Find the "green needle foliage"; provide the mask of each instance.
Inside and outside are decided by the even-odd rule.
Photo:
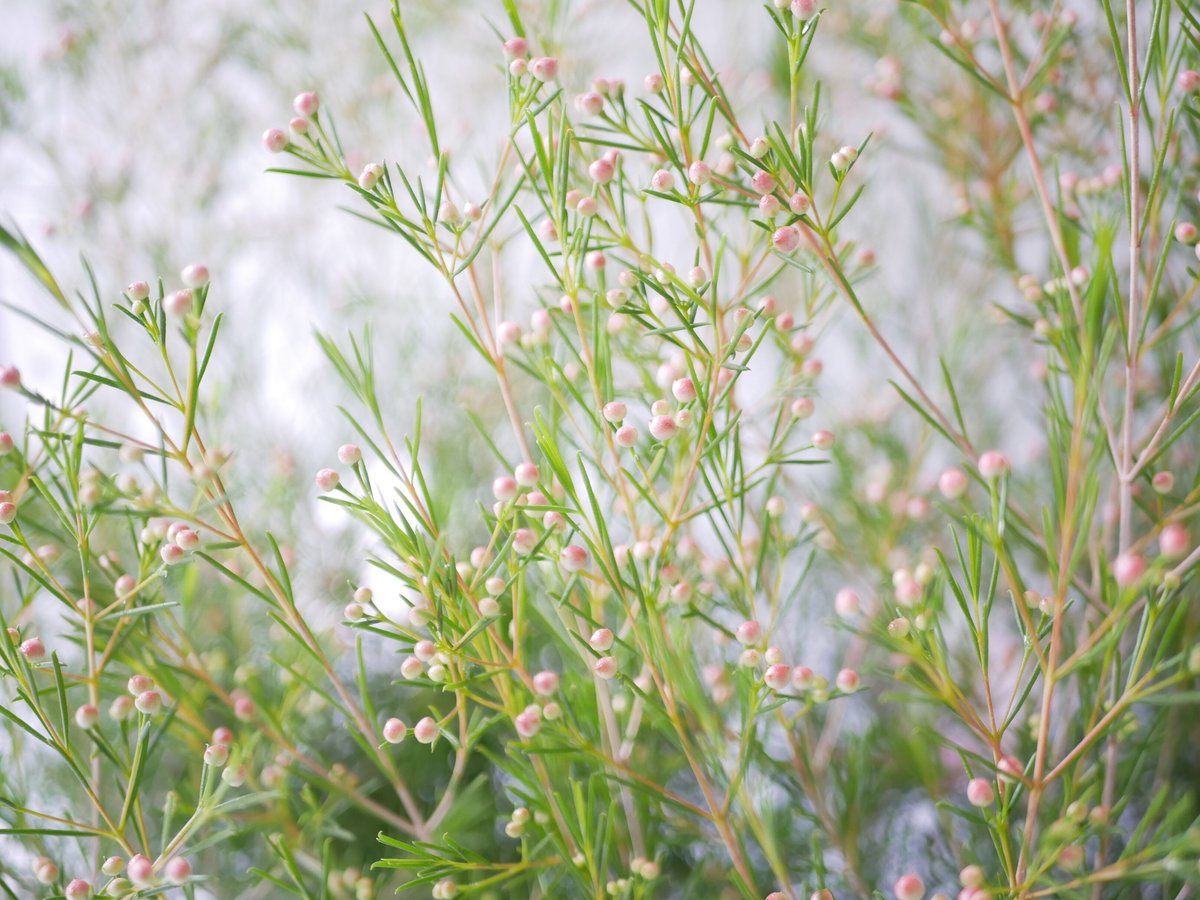
[[[83,289],[68,289],[14,225],[0,239],[50,300],[15,307],[63,344],[62,383],[35,387],[10,366],[0,376],[25,420],[0,436],[0,762],[0,887],[8,897],[481,897],[1008,898],[1191,897],[1200,885],[1197,562],[1192,520],[1200,506],[1200,344],[1196,333],[1200,20],[1185,0],[1088,8],[917,0],[886,11],[821,10],[807,0],[743,10],[775,26],[775,95],[754,107],[733,90],[701,43],[699,0],[642,0],[614,10],[642,22],[627,38],[654,68],[639,86],[575,71],[560,5],[502,3],[492,93],[459,100],[507,109],[483,159],[450,154],[431,86],[451,76],[424,57],[398,1],[367,25],[416,124],[404,150],[433,160],[422,170],[380,160],[352,170],[330,112],[302,93],[290,130],[263,135],[282,175],[318,178],[343,191],[350,213],[395,235],[398,252],[441,284],[423,316],[450,315],[463,356],[476,356],[489,381],[484,409],[426,405],[392,391],[370,326],[314,338],[344,388],[345,406],[305,415],[347,436],[315,490],[361,536],[349,581],[331,598],[296,561],[292,513],[314,494],[258,482],[252,463],[218,443],[223,299],[203,267],[119,293],[87,271]],[[960,191],[947,227],[989,285],[965,343],[932,330],[908,349],[878,311],[874,253],[852,240],[879,140],[868,133],[842,140],[812,59],[825,42],[879,58],[869,89],[895,106],[919,155]],[[1008,378],[993,409],[965,345],[996,328],[1038,360],[1033,388],[993,357],[982,370]],[[843,319],[842,352],[878,376],[878,396],[839,404],[821,390],[823,341],[836,348]],[[1018,415],[1037,434],[1038,458],[1011,455]],[[446,462],[466,451],[476,474]]]

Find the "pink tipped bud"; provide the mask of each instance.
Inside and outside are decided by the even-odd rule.
[[[611,163],[604,159],[599,159],[590,164],[588,169],[589,177],[595,182],[601,184],[605,184],[612,180],[615,173],[615,168]]]
[[[154,689],[155,685],[154,680],[149,676],[142,674],[135,674],[128,679],[127,685],[127,689],[130,694],[135,695]]]
[[[793,15],[800,19],[805,20],[812,18],[816,14],[817,8],[817,0],[791,0],[790,8]]]
[[[418,721],[413,730],[414,736],[419,743],[428,745],[433,743],[437,736],[439,731],[437,723],[433,718],[427,716]]]
[[[150,290],[149,284],[144,281],[136,281],[129,284],[124,291],[125,295],[132,301],[144,301],[148,298]]]
[[[979,865],[968,865],[961,870],[959,874],[959,879],[961,884],[968,888],[975,888],[981,886],[987,876]]]
[[[92,885],[84,879],[77,878],[69,882],[65,889],[64,895],[67,900],[88,900],[92,895]]]
[[[649,423],[649,430],[652,436],[657,440],[663,442],[667,441],[675,435],[678,429],[677,423],[673,417],[668,415],[659,415],[651,419]]]
[[[338,485],[340,481],[340,476],[336,471],[330,468],[323,468],[315,474],[314,482],[319,490],[326,493],[335,489]]]
[[[1168,494],[1173,490],[1175,483],[1175,477],[1173,473],[1169,471],[1159,471],[1153,476],[1151,481],[1153,489],[1160,494]]]
[[[995,450],[987,450],[979,457],[978,464],[979,471],[983,478],[989,481],[993,481],[1005,475],[1009,470],[1009,462],[1007,458],[1002,452]]]
[[[759,642],[762,636],[762,629],[758,622],[751,620],[746,620],[739,625],[735,632],[735,637],[738,642],[746,646],[750,646]]]
[[[557,75],[558,62],[556,58],[552,57],[540,57],[532,60],[529,64],[529,71],[535,79],[543,83],[553,81]]]
[[[643,83],[644,88],[648,93],[657,94],[663,90],[664,84],[663,77],[658,73],[651,73],[644,78]]]
[[[859,674],[855,670],[847,668],[839,671],[836,677],[835,682],[837,689],[845,693],[852,693],[858,690],[860,683],[860,679]]]
[[[994,802],[994,790],[991,782],[982,778],[974,778],[967,784],[967,799],[971,805],[981,808],[989,806]]]
[[[283,151],[287,146],[289,142],[288,138],[285,132],[277,128],[271,128],[264,132],[261,139],[263,147],[271,153],[278,153]]]
[[[167,294],[162,301],[163,309],[170,315],[178,317],[185,315],[193,309],[194,301],[194,295],[190,289],[184,289]]]
[[[759,199],[758,206],[760,212],[765,218],[770,219],[779,214],[781,210],[781,205],[776,197],[770,194],[765,194]]]
[[[250,697],[244,695],[240,695],[235,699],[234,706],[234,715],[240,721],[246,722],[252,720],[256,713],[256,706],[254,702]]]
[[[133,709],[133,698],[126,695],[116,697],[109,708],[109,715],[115,721],[121,721],[127,718],[131,713]]]
[[[611,656],[606,656],[597,660],[593,666],[593,670],[596,675],[602,679],[609,680],[614,677],[617,672],[618,668],[617,660]]]
[[[210,273],[206,266],[199,264],[191,264],[184,268],[181,273],[181,280],[186,287],[191,288],[201,288],[207,285],[210,280]]]
[[[165,867],[165,875],[168,880],[174,882],[183,882],[192,876],[192,865],[186,858],[180,857],[175,857],[168,861]]]
[[[514,725],[520,737],[527,739],[534,737],[541,728],[542,723],[540,707],[530,706],[523,711],[514,718]]]
[[[613,424],[618,424],[624,419],[627,414],[627,409],[626,404],[618,401],[613,401],[603,405],[602,414],[606,421]]]
[[[622,425],[614,434],[614,440],[619,446],[627,448],[633,447],[636,443],[638,438],[638,431],[633,425]]]
[[[836,593],[834,600],[834,604],[835,610],[838,616],[844,618],[852,618],[858,614],[861,604],[860,599],[856,592],[848,588],[843,588]]]
[[[203,755],[203,760],[205,765],[215,768],[219,768],[223,766],[227,763],[229,756],[229,746],[224,743],[215,743],[207,747]]]
[[[352,466],[358,463],[362,459],[362,454],[360,448],[353,444],[343,444],[337,449],[337,455],[339,460],[342,464]]]
[[[293,101],[293,108],[297,115],[306,118],[311,118],[318,110],[320,104],[318,94],[312,91],[309,91],[298,94]]]
[[[800,231],[794,226],[788,225],[780,228],[775,231],[772,237],[772,242],[776,250],[783,253],[790,253],[795,251],[799,246],[801,239]]]
[[[234,735],[231,729],[226,726],[219,726],[212,732],[212,743],[219,744],[229,745],[233,743]]]
[[[1016,757],[1010,756],[1005,756],[1000,759],[997,764],[997,768],[999,775],[999,780],[1004,783],[1011,784],[1021,780],[1024,770],[1020,762]]]
[[[557,690],[559,685],[560,679],[558,674],[550,671],[542,671],[533,676],[533,689],[538,695],[546,697],[553,695]]]
[[[497,340],[500,345],[509,345],[514,344],[520,340],[521,334],[521,327],[518,323],[511,321],[503,321],[497,327]]]
[[[99,719],[99,709],[94,705],[89,703],[81,706],[76,709],[74,716],[75,721],[78,726],[86,730],[95,727]]]
[[[492,491],[495,498],[502,503],[507,502],[515,498],[518,490],[518,485],[517,480],[509,476],[501,476],[494,480],[492,486]]]
[[[688,167],[688,178],[690,182],[696,185],[705,185],[712,181],[712,171],[710,166],[702,160],[696,160]]]
[[[833,447],[835,440],[834,434],[830,431],[826,430],[819,430],[813,434],[811,440],[814,447],[819,450],[826,451]]]
[[[577,545],[569,545],[561,551],[560,558],[560,564],[565,571],[570,572],[577,572],[582,570],[588,565],[589,559],[589,553],[584,547]]]
[[[383,166],[377,163],[369,163],[364,166],[356,180],[360,188],[368,191],[373,190],[382,178],[385,173]]]
[[[526,462],[518,465],[514,472],[515,481],[519,485],[525,487],[533,487],[539,482],[540,474],[538,467],[534,464]]]
[[[751,178],[751,184],[755,191],[761,194],[771,194],[774,190],[776,185],[774,177],[770,173],[763,171],[757,171]]]
[[[512,544],[514,552],[522,556],[526,556],[532,553],[537,543],[537,538],[535,533],[530,529],[524,527],[513,532]]]
[[[22,655],[31,663],[36,663],[42,661],[46,656],[46,649],[42,640],[36,636],[21,643],[19,649]]]
[[[1177,84],[1180,90],[1185,93],[1191,93],[1200,90],[1200,72],[1193,70],[1185,70],[1178,75]]]
[[[764,683],[773,690],[780,691],[786,689],[790,681],[791,673],[791,669],[787,664],[778,663],[768,667],[764,674]]]
[[[435,644],[429,640],[422,640],[415,644],[413,650],[415,657],[421,662],[426,663],[433,659],[437,652]]]
[[[1161,554],[1170,559],[1180,559],[1186,556],[1191,546],[1190,538],[1186,528],[1182,524],[1172,523],[1163,528],[1159,536],[1159,545]]]
[[[602,95],[593,91],[578,95],[575,99],[576,108],[585,114],[593,116],[599,114],[603,109],[604,100]]]
[[[153,715],[159,712],[163,705],[163,699],[161,694],[155,690],[150,690],[139,693],[134,700],[134,704],[137,710],[142,713],[148,715]]]
[[[125,861],[122,857],[113,855],[107,858],[101,866],[101,873],[110,877],[118,875],[124,869]]]
[[[288,127],[292,134],[298,136],[306,134],[309,129],[309,123],[307,119],[300,117],[295,117],[289,120]]]
[[[951,467],[943,471],[939,477],[938,484],[939,490],[946,499],[956,499],[960,497],[966,492],[968,485],[968,477],[962,470],[956,467]]]
[[[528,53],[528,45],[526,39],[522,37],[514,37],[504,42],[502,48],[506,59],[511,60],[525,57]]]
[[[672,392],[678,402],[682,403],[686,403],[696,399],[697,393],[695,385],[691,378],[682,378],[675,380],[672,384]]]
[[[667,192],[673,189],[675,182],[674,175],[669,171],[665,169],[659,169],[652,175],[650,183],[653,189],[660,192]]]
[[[612,631],[607,628],[601,628],[594,631],[589,638],[588,643],[595,650],[602,653],[607,651],[614,645],[614,635]]]
[[[138,854],[131,858],[126,866],[126,873],[130,880],[139,885],[148,884],[153,878],[153,862],[144,855]]]
[[[405,659],[400,666],[401,676],[408,680],[419,678],[423,671],[422,661],[415,657],[410,656]]]
[[[1176,227],[1174,233],[1177,240],[1183,243],[1188,244],[1196,243],[1198,236],[1198,230],[1196,225],[1190,222],[1181,222]]]
[[[922,900],[925,893],[925,886],[920,877],[914,874],[905,874],[898,879],[893,888],[896,900]]]
[[[171,566],[176,565],[182,562],[186,555],[186,551],[176,543],[170,543],[163,546],[160,550],[160,557],[165,565]]]
[[[1127,552],[1119,555],[1113,563],[1113,573],[1117,583],[1121,587],[1127,587],[1136,583],[1146,572],[1147,565],[1142,555],[1132,552]]]
[[[593,197],[587,196],[581,199],[577,205],[576,209],[579,215],[586,218],[595,215],[598,209],[597,201]],[[598,251],[588,255],[588,262],[589,266],[594,269],[600,269],[604,267],[605,261],[604,254]]]
[[[406,724],[398,718],[393,717],[388,719],[384,724],[382,730],[382,734],[385,741],[391,744],[399,744],[405,739],[408,730]]]

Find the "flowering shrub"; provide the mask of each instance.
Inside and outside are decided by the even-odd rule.
[[[316,91],[299,93],[290,122],[261,136],[280,173],[325,180],[443,286],[422,316],[448,305],[462,347],[449,375],[481,363],[490,383],[479,409],[431,408],[381,387],[381,340],[368,331],[316,336],[345,393],[344,410],[299,409],[327,461],[301,493],[291,478],[274,483],[221,432],[222,270],[198,265],[117,291],[90,273],[81,290],[66,288],[15,226],[0,237],[54,308],[20,307],[65,345],[61,383],[30,383],[13,364],[0,368],[9,431],[0,433],[4,769],[0,774],[0,883],[10,897],[158,896],[709,897],[1188,897],[1200,882],[1196,747],[1200,624],[1195,599],[1199,361],[1196,331],[1200,23],[1186,3],[1068,12],[926,2],[859,15],[801,0],[743,11],[775,26],[777,97],[745,103],[702,47],[697,5],[645,0],[629,33],[654,68],[636,85],[578,70],[553,8],[540,19],[509,2],[492,95],[460,101],[505,105],[490,157],[461,159],[443,141],[431,86],[444,73],[419,57],[399,4],[369,28],[419,126],[406,138],[434,160],[430,169],[351,158]],[[911,349],[894,340],[881,314],[875,253],[853,239],[879,140],[830,115],[811,60],[837,16],[833,46],[878,57],[869,89],[895,106],[905,135],[960,193],[946,224],[986,285],[955,338],[934,327]],[[314,495],[361,537],[326,585],[296,554]],[[823,391],[822,345],[876,374],[870,398]],[[1021,429],[1034,432],[1037,454],[1016,454]],[[413,408],[417,427],[397,435],[393,420]],[[905,298],[905,316],[930,314],[921,298]]]

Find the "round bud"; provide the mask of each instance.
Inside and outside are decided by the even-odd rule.
[[[711,182],[712,178],[712,171],[710,166],[702,160],[696,160],[688,167],[688,178],[690,182],[696,185],[705,185]]]
[[[565,571],[570,572],[577,572],[582,570],[588,565],[589,559],[589,553],[584,547],[577,545],[569,545],[561,551],[560,558],[560,564]]]
[[[1112,567],[1114,576],[1118,585],[1122,587],[1127,587],[1134,584],[1145,574],[1147,565],[1144,559],[1140,554],[1133,552],[1127,552],[1119,555],[1113,563]]]
[[[989,806],[994,802],[994,790],[990,781],[982,778],[975,778],[970,780],[967,786],[967,799],[971,805],[981,808]]]
[[[834,605],[835,611],[840,618],[852,618],[857,615],[860,609],[860,599],[856,592],[848,588],[843,588],[836,593],[834,600]]]
[[[163,699],[161,693],[155,690],[149,690],[141,693],[136,696],[134,700],[134,704],[138,711],[147,715],[153,715],[157,713],[161,710],[163,703]]]
[[[745,646],[749,646],[758,643],[762,636],[762,629],[758,622],[752,620],[748,620],[741,623],[737,628],[735,632],[735,637],[738,642]]]
[[[406,736],[408,729],[404,722],[397,718],[392,717],[388,719],[384,724],[382,730],[382,734],[385,741],[391,744],[397,744],[402,742]]]
[[[438,726],[436,721],[431,717],[427,716],[418,721],[413,730],[414,736],[419,743],[428,745],[433,743],[438,734]]]
[[[318,489],[322,492],[329,492],[335,489],[338,485],[340,481],[340,476],[336,471],[330,468],[323,468],[318,471],[315,476],[314,481]]]
[[[278,153],[284,150],[287,146],[289,142],[287,135],[281,129],[275,128],[270,128],[263,133],[261,141],[264,148],[272,153]]]
[[[188,859],[181,857],[175,857],[168,861],[165,867],[165,875],[168,880],[174,882],[182,882],[187,880],[192,874],[192,865]]]
[[[588,640],[589,645],[595,650],[602,653],[607,651],[614,645],[614,635],[612,631],[607,628],[599,628],[592,633]]]
[[[99,709],[94,705],[89,703],[81,706],[76,709],[74,716],[75,721],[78,726],[86,730],[95,727],[99,719]]]
[[[660,192],[666,192],[671,191],[674,187],[674,175],[669,171],[665,169],[659,169],[653,173],[650,183],[653,189]]]
[[[1189,535],[1186,528],[1177,522],[1165,526],[1159,534],[1159,545],[1161,554],[1170,559],[1180,559],[1187,555],[1191,547]]]
[[[84,879],[77,878],[69,882],[65,889],[64,895],[67,900],[88,900],[92,895],[92,885]]]
[[[126,874],[136,885],[146,885],[153,879],[153,862],[144,855],[138,854],[130,859],[126,867]]]
[[[204,287],[209,284],[210,279],[210,275],[207,267],[201,264],[191,264],[184,268],[181,273],[181,280],[186,287],[196,289]]]
[[[37,663],[43,660],[46,656],[46,649],[42,640],[38,637],[33,637],[22,642],[19,647],[20,652],[29,663]]]
[[[791,225],[787,225],[778,229],[773,233],[772,242],[776,250],[783,253],[792,253],[798,248],[801,241],[801,237],[799,229]]]
[[[556,79],[558,62],[556,58],[552,57],[540,57],[532,60],[529,64],[529,71],[535,79],[544,83]]]
[[[676,421],[672,416],[666,415],[659,415],[652,418],[649,423],[649,430],[652,436],[657,440],[663,442],[671,439],[676,433],[678,429]]]
[[[593,668],[594,673],[600,678],[604,680],[609,680],[615,676],[618,669],[618,665],[615,657],[610,656],[606,656],[599,659],[594,663]]]
[[[980,473],[985,480],[993,481],[1005,475],[1010,469],[1007,457],[1002,452],[995,450],[987,450],[979,457],[978,466]]]
[[[943,471],[939,477],[938,484],[939,490],[946,499],[956,499],[962,496],[966,491],[969,483],[967,475],[960,469],[956,467],[951,467]]]
[[[216,743],[206,747],[203,757],[204,764],[211,767],[218,768],[223,766],[227,763],[229,756],[229,748],[227,744],[221,743]]]
[[[925,886],[920,877],[914,874],[904,874],[896,881],[893,888],[896,900],[922,900],[925,893]]]
[[[860,678],[858,674],[855,670],[847,668],[839,671],[836,677],[835,682],[837,689],[845,693],[852,693],[858,690],[860,683]]]
[[[298,94],[293,101],[293,108],[297,115],[306,118],[311,118],[318,110],[320,104],[318,94],[312,91],[309,91]]]
[[[189,289],[184,289],[167,294],[162,300],[162,306],[166,313],[174,317],[184,316],[193,309],[193,292]]]

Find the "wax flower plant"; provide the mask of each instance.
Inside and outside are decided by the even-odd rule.
[[[313,90],[297,95],[291,122],[262,135],[280,173],[325,180],[443,286],[435,297],[485,374],[498,429],[466,409],[439,409],[489,472],[483,482],[437,469],[417,399],[385,391],[371,331],[317,337],[348,398],[344,413],[307,411],[345,436],[305,490],[350,518],[372,548],[339,594],[316,589],[253,496],[262,490],[235,451],[222,450],[209,386],[220,377],[221,277],[200,265],[117,291],[91,277],[80,292],[66,289],[14,226],[0,234],[55,309],[31,300],[22,307],[67,346],[60,385],[28,384],[15,364],[0,369],[10,430],[0,434],[1,611],[0,886],[8,897],[604,897],[1187,898],[1200,888],[1197,560],[1200,345],[1196,338],[1200,20],[1188,2],[1092,3],[1084,16],[1054,4],[920,0],[887,10],[822,9],[811,0],[744,8],[772,26],[775,94],[755,108],[733,94],[698,36],[705,1],[640,0],[627,8],[649,72],[635,84],[579,70],[567,35],[510,0],[500,7],[492,102],[508,105],[483,166],[449,153],[430,86],[445,74],[421,61],[399,4],[369,24],[432,167],[348,163],[333,116]],[[870,90],[888,104],[958,198],[945,223],[977,259],[987,290],[965,287],[971,334],[1002,334],[1021,371],[926,337],[909,347],[886,328],[857,202],[886,171],[886,141],[843,128],[812,70],[824,40],[875,54]],[[824,385],[819,347],[835,341],[877,380],[866,400]],[[1038,454],[1015,454],[1016,422],[1037,433]],[[987,380],[1002,381],[1005,409],[982,400]],[[394,435],[394,419],[416,414],[410,435]]]

